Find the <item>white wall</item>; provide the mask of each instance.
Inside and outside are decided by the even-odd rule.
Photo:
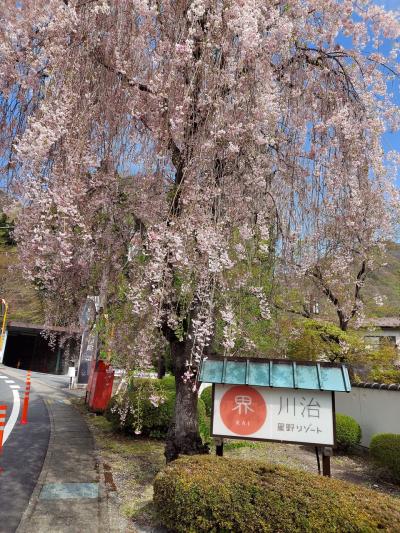
[[[362,438],[361,442],[362,446],[369,447],[372,435],[379,433],[391,433],[400,434],[400,390],[375,389],[353,386],[351,393],[335,393],[336,412],[346,414],[353,417],[361,426],[362,434]]]
[[[377,329],[372,329],[365,332],[364,333],[364,337],[395,337],[396,339],[396,344],[400,349],[400,329],[396,328],[375,328]],[[368,343],[368,339],[366,339],[367,345]]]

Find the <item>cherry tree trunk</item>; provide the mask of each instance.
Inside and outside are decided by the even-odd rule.
[[[176,399],[174,413],[167,436],[165,450],[166,461],[169,462],[177,459],[179,455],[191,455],[208,453],[208,446],[203,444],[199,433],[197,407],[198,396],[197,387],[194,388],[192,380],[184,381],[184,374],[187,369],[186,363],[187,359],[189,346],[187,342],[180,342],[176,341],[171,343],[171,352],[172,356],[176,387]]]
[[[339,325],[341,330],[343,331],[347,331],[348,329],[349,322],[349,318],[345,316],[344,315],[342,312],[338,311],[337,312],[339,320]]]
[[[157,375],[158,379],[162,379],[165,376],[166,372],[166,365],[165,356],[164,354],[160,354],[158,360],[158,370]]]

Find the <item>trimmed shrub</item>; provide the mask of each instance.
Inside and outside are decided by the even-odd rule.
[[[175,378],[173,375],[167,374],[169,375],[164,376],[161,380],[162,387],[166,390],[172,391],[175,392]]]
[[[360,443],[362,434],[361,429],[359,425],[355,419],[347,415],[336,413],[336,431],[337,449],[344,451],[348,451],[352,448]]]
[[[370,445],[370,454],[378,464],[386,468],[391,478],[398,483],[400,483],[400,434],[392,434],[389,433],[385,434],[378,434],[373,436]]]
[[[211,417],[212,405],[212,386],[209,386],[204,389],[201,394],[200,397],[203,401],[205,405],[206,411],[207,416]]]
[[[347,532],[373,532],[381,529],[396,532],[400,523],[400,507],[396,499],[350,483],[267,463],[209,456],[184,457],[171,463],[157,475],[154,485],[154,501],[163,525],[179,533],[222,532],[249,533],[270,532]]]
[[[200,397],[198,400],[198,422],[200,435],[202,439],[203,443],[210,442],[210,420],[207,415],[206,408],[204,401]]]
[[[161,439],[165,438],[174,412],[175,394],[174,376],[167,376],[160,380],[156,379],[136,378],[132,379],[126,391],[112,397],[105,415],[112,424],[114,430],[122,431],[127,434]],[[207,418],[204,402],[199,398],[198,405],[198,414],[200,434],[204,441],[209,440],[209,422]]]

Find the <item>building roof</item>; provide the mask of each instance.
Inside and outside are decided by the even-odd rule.
[[[400,317],[383,317],[379,318],[374,318],[364,319],[361,323],[360,327],[365,328],[371,327],[386,328],[400,328]]]
[[[351,386],[355,387],[366,388],[384,390],[389,390],[400,391],[400,384],[398,383],[387,384],[383,383],[369,382],[361,382],[359,383],[355,383]]]
[[[199,381],[208,383],[227,384],[244,384],[256,386],[311,390],[351,392],[351,386],[348,371],[345,365],[327,363],[299,362],[284,360],[249,359],[241,358],[213,358],[202,359],[199,375]]]

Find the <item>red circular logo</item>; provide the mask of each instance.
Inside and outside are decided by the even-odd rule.
[[[231,431],[239,435],[251,435],[260,429],[265,422],[267,414],[267,409],[265,401],[259,392],[250,386],[242,385],[230,388],[222,397],[220,404],[220,412],[222,420],[226,427]]]

